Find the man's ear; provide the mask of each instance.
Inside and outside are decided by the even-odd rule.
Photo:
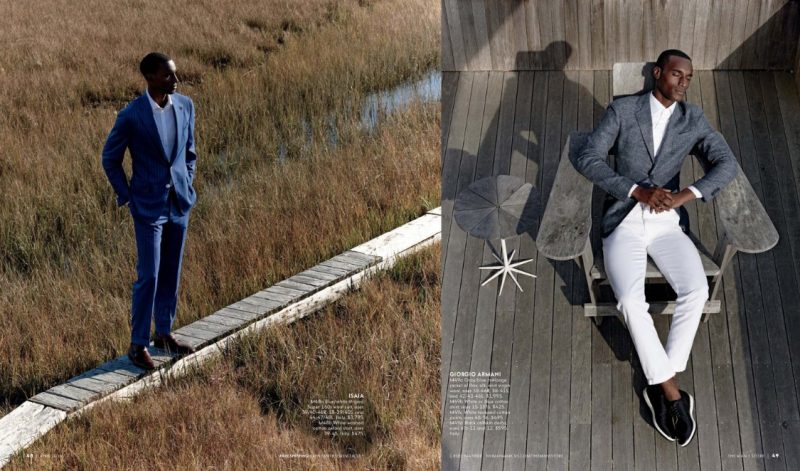
[[[652,70],[652,74],[653,76],[656,80],[660,79],[660,76],[662,71],[660,67],[658,66],[654,66]]]

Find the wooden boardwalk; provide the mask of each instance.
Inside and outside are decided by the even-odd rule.
[[[197,352],[177,357],[150,345],[149,350],[157,367],[153,372],[148,372],[132,364],[126,355],[120,356],[33,397],[0,419],[0,468],[7,462],[12,454],[25,447],[69,416],[82,413],[104,400],[129,397],[146,387],[159,385],[164,377],[181,375],[188,367],[205,360],[245,333],[262,329],[278,323],[290,323],[315,311],[353,289],[374,272],[391,267],[397,259],[441,239],[441,208],[435,208],[419,218],[353,248],[192,323],[175,330],[174,335],[196,347]]]
[[[538,278],[519,277],[523,292],[507,287],[498,298],[498,281],[479,287],[485,276],[477,267],[494,262],[491,244],[467,235],[451,218],[455,195],[473,181],[489,175],[512,174],[534,184],[545,206],[568,133],[594,129],[610,99],[610,71],[483,72],[447,72],[443,75],[442,192],[442,469],[496,470],[549,469],[599,470],[800,470],[800,286],[800,101],[794,76],[785,72],[697,71],[687,99],[702,106],[710,122],[724,135],[779,232],[781,240],[773,250],[758,255],[738,254],[724,276],[721,311],[699,327],[687,370],[677,376],[681,387],[696,397],[697,436],[686,448],[664,440],[652,427],[639,393],[646,383],[626,328],[614,317],[607,318],[599,328],[584,316],[582,305],[588,297],[580,268],[572,262],[554,262],[536,254],[535,231],[507,241],[519,258],[533,258],[528,267]],[[492,429],[450,427],[449,422],[459,409],[448,400],[451,372],[489,372],[497,372],[508,382],[506,426]],[[714,204],[688,203],[692,231],[712,253],[719,234]],[[681,175],[683,188],[704,174],[697,160],[687,157]],[[655,316],[656,327],[665,342],[671,316]]]

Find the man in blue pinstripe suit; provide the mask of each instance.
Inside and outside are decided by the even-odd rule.
[[[178,81],[175,64],[167,55],[151,52],[140,62],[140,71],[146,80],[147,88],[143,94],[129,103],[119,114],[107,138],[102,154],[103,168],[117,196],[117,206],[127,205],[133,218],[137,249],[137,279],[133,286],[131,318],[131,344],[127,354],[135,365],[148,370],[155,368],[149,353],[151,320],[155,316],[156,335],[153,346],[179,353],[189,353],[195,351],[191,346],[176,339],[170,332],[175,319],[180,273],[190,211],[197,198],[192,185],[195,173],[196,159],[194,136],[195,109],[191,99],[176,92]],[[132,174],[129,183],[122,166],[126,148],[131,152]]]

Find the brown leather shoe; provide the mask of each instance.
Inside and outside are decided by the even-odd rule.
[[[177,339],[171,334],[163,335],[157,334],[153,342],[155,347],[166,350],[168,352],[182,354],[193,353],[197,350],[190,345]]]
[[[146,347],[144,346],[131,344],[127,353],[128,357],[134,365],[145,370],[151,370],[155,369],[155,365]]]

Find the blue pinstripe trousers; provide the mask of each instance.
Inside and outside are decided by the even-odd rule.
[[[175,321],[180,274],[188,224],[188,214],[177,215],[174,189],[171,188],[167,204],[159,217],[153,223],[147,223],[133,217],[137,249],[137,281],[133,284],[131,318],[131,343],[137,345],[149,345],[150,339],[151,319],[155,318],[156,334],[169,334]]]

